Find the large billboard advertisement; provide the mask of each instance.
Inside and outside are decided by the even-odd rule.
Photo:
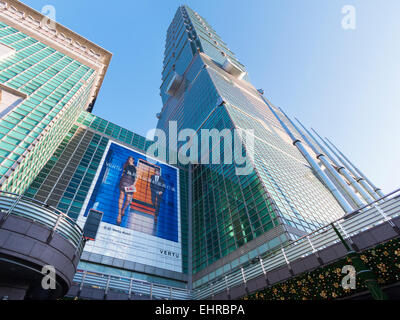
[[[105,260],[110,262],[112,258],[148,265],[182,273],[180,218],[178,169],[169,165],[113,142],[109,142],[101,163],[98,169],[79,219],[80,224],[84,225],[90,212],[102,213],[102,220],[95,241],[88,242],[85,248],[85,252],[96,253],[109,258]]]

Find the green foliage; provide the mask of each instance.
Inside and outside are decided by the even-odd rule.
[[[343,289],[341,283],[345,274],[342,274],[342,268],[346,265],[352,265],[350,258],[345,258],[330,265],[322,267],[311,272],[304,273],[294,278],[282,283],[277,284],[273,286],[245,297],[243,300],[330,300],[349,296],[367,290],[365,283],[358,278],[355,290],[347,289]],[[375,275],[380,285],[387,285],[395,283],[400,280],[400,239],[393,239],[372,249],[366,250],[360,253],[360,258],[365,264]]]

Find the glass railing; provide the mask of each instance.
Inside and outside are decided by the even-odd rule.
[[[10,215],[17,216],[33,221],[46,227],[51,230],[50,237],[54,236],[54,234],[58,234],[70,242],[76,250],[75,255],[81,256],[85,243],[82,230],[75,221],[61,211],[36,200],[25,196],[3,191],[0,191],[0,209],[3,214],[2,218],[0,220],[0,226],[5,222]]]
[[[193,294],[195,299],[206,299],[224,291],[229,291],[233,287],[239,285],[243,285],[248,281],[278,268],[315,253],[340,241],[332,226],[333,225],[341,232],[346,239],[349,239],[355,235],[370,229],[383,223],[389,223],[394,229],[398,230],[391,219],[400,216],[400,188],[382,198],[367,205],[315,231],[292,242],[273,252],[255,259],[208,283],[195,289]]]
[[[192,299],[191,290],[157,284],[132,278],[121,277],[100,273],[96,273],[82,270],[78,270],[74,278],[74,283],[80,287],[80,291],[84,287],[91,287],[91,288],[103,290],[105,295],[111,292],[116,292],[124,294],[129,298],[136,296],[141,296],[151,300],[188,300]]]

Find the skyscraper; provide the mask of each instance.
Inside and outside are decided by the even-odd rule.
[[[232,129],[252,130],[255,142],[251,173],[243,176],[235,175],[235,164],[211,164],[193,163],[190,170],[191,200],[191,239],[189,247],[192,258],[193,286],[198,289],[208,285],[214,279],[230,272],[251,260],[302,236],[350,212],[372,198],[368,191],[377,198],[377,193],[368,186],[362,187],[353,177],[345,176],[338,164],[327,158],[322,146],[313,141],[278,108],[265,98],[262,90],[257,90],[251,83],[246,69],[204,18],[187,6],[180,6],[168,30],[167,34],[161,90],[163,107],[159,115],[158,128],[168,132],[170,121],[176,121],[178,130],[189,128],[199,132],[203,129]]]
[[[0,189],[12,192],[23,193],[53,153],[78,117],[83,109],[91,111],[111,58],[110,53],[66,28],[56,24],[53,29],[49,28],[48,19],[20,2],[6,2],[1,13],[1,44],[0,81],[3,94],[0,127],[1,134],[0,151]]]
[[[57,289],[50,294],[55,298],[66,294],[71,284],[83,247],[82,233],[74,220],[47,204],[30,200],[23,195],[64,139],[82,112],[92,109],[112,55],[107,51],[68,29],[58,24],[18,1],[1,1],[0,18],[0,195],[2,205],[0,224],[0,263],[1,275],[0,295],[15,299],[44,296],[39,279],[43,266],[52,265],[57,275]]]
[[[49,295],[54,298],[66,294],[92,299],[183,299],[212,297],[213,291],[208,288],[228,275],[245,279],[245,267],[258,260],[263,267],[262,257],[330,222],[382,196],[382,192],[330,143],[291,119],[252,85],[246,69],[203,17],[186,6],[180,6],[167,32],[161,90],[162,106],[157,128],[167,133],[166,142],[171,142],[177,133],[188,128],[193,136],[207,129],[221,133],[225,130],[247,133],[239,138],[240,154],[246,153],[249,170],[243,174],[237,171],[239,164],[227,162],[227,138],[217,149],[213,144],[196,156],[222,155],[222,163],[195,161],[188,163],[170,161],[185,146],[182,140],[167,150],[168,159],[148,152],[156,143],[91,113],[111,58],[110,53],[59,24],[54,25],[43,15],[15,0],[4,0],[0,5],[0,296],[11,294],[14,299],[42,297],[41,280],[43,266],[54,265],[57,273],[57,290]],[[219,290],[230,290],[227,282]],[[253,146],[246,143],[249,136],[254,142]],[[93,216],[99,222],[92,228]],[[12,269],[14,278],[8,279]]]

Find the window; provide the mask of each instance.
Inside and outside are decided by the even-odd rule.
[[[15,54],[16,50],[4,44],[0,43],[0,61],[2,61],[10,57]]]
[[[0,84],[0,118],[3,118],[19,105],[27,96],[24,94],[14,89],[9,88],[8,86]]]

